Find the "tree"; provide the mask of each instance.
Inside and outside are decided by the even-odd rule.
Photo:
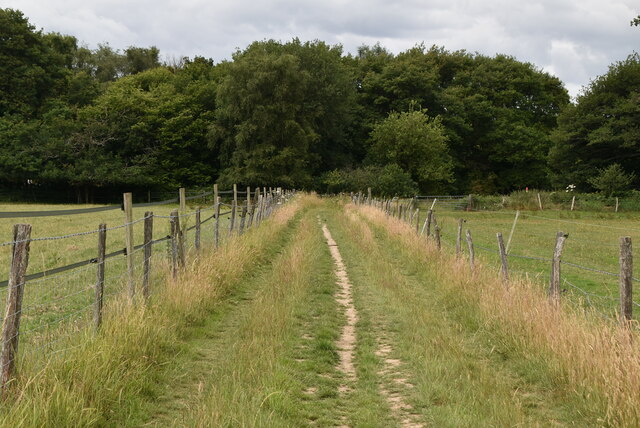
[[[576,104],[568,106],[559,117],[557,130],[552,134],[553,144],[549,157],[553,182],[557,187],[563,187],[570,183],[575,183],[580,190],[587,191],[592,189],[591,179],[599,169],[603,169],[614,163],[620,164],[623,169],[632,173],[637,177],[640,172],[640,129],[638,125],[640,121],[640,55],[634,54],[623,61],[611,65],[607,73],[593,80],[578,98]]]
[[[35,31],[35,28],[20,11],[0,8],[0,77],[0,116],[7,114],[19,114],[28,117],[35,115],[49,97],[57,95],[65,90],[65,84],[69,70],[65,66],[69,49],[75,48],[75,38],[53,35],[44,36],[41,31]],[[61,53],[56,48],[63,50]]]
[[[212,143],[221,148],[223,162],[231,165],[223,171],[222,181],[256,185],[272,184],[293,187],[311,187],[314,175],[342,165],[348,152],[345,130],[350,121],[354,89],[341,59],[341,48],[329,46],[320,41],[303,43],[296,39],[284,44],[273,41],[255,42],[242,52],[236,52],[218,91],[218,120],[211,133]]]
[[[606,168],[598,170],[598,174],[588,180],[593,187],[605,194],[605,196],[610,197],[627,189],[635,179],[635,174],[631,173],[627,174],[619,164],[615,163]]]
[[[450,52],[435,46],[427,49],[421,44],[390,58],[381,54],[369,68],[367,55],[360,61],[362,81],[358,98],[365,113],[360,115],[367,126],[372,127],[392,111],[408,111],[413,102],[426,109],[431,117],[440,117],[446,133],[453,162],[455,181],[453,190],[490,193],[511,191],[515,188],[530,186],[545,187],[548,183],[547,155],[551,144],[549,135],[556,125],[556,117],[569,100],[568,94],[558,79],[538,70],[534,66],[503,55],[488,57],[463,51]]]
[[[448,152],[447,139],[441,122],[438,118],[432,119],[427,116],[425,111],[411,111],[402,113],[390,113],[387,118],[375,126],[371,134],[372,142],[368,158],[374,163],[381,165],[396,164],[410,175],[419,185],[421,191],[434,192],[442,189],[443,184],[453,181],[451,157]]]

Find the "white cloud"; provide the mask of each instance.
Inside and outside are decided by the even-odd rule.
[[[218,60],[229,58],[236,48],[243,48],[253,41],[271,38],[286,40],[296,37],[306,40],[320,39],[332,44],[342,43],[347,51],[355,52],[358,45],[380,42],[393,52],[399,52],[420,43],[441,45],[450,50],[464,49],[489,55],[504,53],[535,64],[562,79],[572,94],[599,74],[605,73],[609,64],[623,59],[640,45],[640,29],[629,27],[629,21],[640,12],[635,0],[486,0],[482,1],[460,0],[330,0],[315,2],[304,0],[34,0],[5,0],[3,6],[22,10],[37,27],[73,35],[93,47],[106,41],[116,48],[156,45],[164,55],[176,57],[200,55]]]

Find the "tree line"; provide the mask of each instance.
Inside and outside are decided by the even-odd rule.
[[[359,47],[357,54],[345,54],[341,48],[321,41],[259,41],[233,53],[231,60],[216,61],[205,57],[183,58],[170,64],[160,62],[157,47],[130,47],[121,52],[104,43],[93,50],[81,45],[75,37],[37,30],[18,10],[0,8],[0,187],[7,189],[72,189],[78,200],[90,201],[97,195],[116,194],[123,190],[158,190],[216,183],[249,186],[271,185],[334,192],[372,187],[376,193],[408,195],[418,193],[503,193],[525,188],[563,189],[570,184],[583,191],[599,190],[613,179],[636,186],[640,165],[636,160],[640,153],[640,58],[634,54],[591,82],[573,103],[560,79],[507,55],[490,56],[419,45],[395,55],[379,45]]]

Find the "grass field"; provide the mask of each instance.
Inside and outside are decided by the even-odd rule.
[[[609,274],[594,271],[602,271],[615,274],[619,274],[619,239],[623,236],[630,236],[634,242],[640,242],[640,213],[618,213],[555,211],[521,211],[513,234],[508,261],[511,272],[526,275],[543,286],[548,286],[550,271],[550,261],[523,258],[518,256],[551,259],[554,250],[556,233],[560,231],[568,234],[562,257],[563,261],[589,268],[594,270],[581,269],[566,263],[562,265],[563,295],[572,301],[582,305],[592,306],[608,316],[613,316],[618,306],[619,291],[618,278]],[[501,231],[506,245],[515,217],[515,211],[479,211],[471,212],[439,208],[436,203],[434,212],[441,231],[443,246],[450,251],[455,247],[458,218],[466,219],[462,230],[471,230],[477,257],[490,266],[498,268],[500,261],[498,253],[496,233]],[[422,204],[421,208],[422,222],[431,204]],[[634,255],[635,266],[640,260],[640,254],[637,250]],[[463,237],[463,250],[467,252],[467,244]]]

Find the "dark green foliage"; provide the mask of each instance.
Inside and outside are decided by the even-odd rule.
[[[368,187],[371,187],[373,194],[377,195],[392,196],[415,196],[418,192],[418,187],[409,174],[396,164],[389,164],[384,166],[368,166],[350,170],[352,169],[335,170],[325,173],[322,178],[322,190],[328,193],[335,193],[357,191],[361,191],[366,193]]]
[[[606,168],[598,170],[598,174],[590,179],[589,182],[593,187],[603,193],[605,196],[610,197],[620,193],[628,188],[635,179],[636,178],[634,173],[627,174],[619,164],[615,163]]]
[[[426,115],[426,111],[413,111],[404,113],[390,113],[388,117],[376,125],[371,134],[372,143],[369,151],[370,161],[380,165],[394,164],[399,166],[410,175],[411,179],[418,183],[421,191],[433,194],[442,190],[442,184],[453,181],[452,171],[452,161],[448,152],[447,141],[444,129],[439,118],[431,119]]]
[[[347,191],[372,187],[385,194],[442,193],[507,193],[516,189],[561,187],[574,183],[582,190],[615,191],[594,182],[597,172],[617,162],[637,182],[640,152],[640,68],[638,54],[612,67],[608,74],[595,80],[573,106],[559,79],[504,54],[492,57],[419,45],[395,55],[379,45],[361,47],[356,55],[343,55],[341,46],[330,46],[320,41],[257,41],[217,65],[209,58],[183,58],[171,65],[160,65],[158,48],[131,46],[122,51],[104,43],[93,49],[79,45],[73,36],[37,31],[19,11],[0,8],[0,186],[70,186],[89,194],[94,189],[158,188],[199,185],[210,183],[309,188]]]
[[[341,48],[329,46],[322,42],[301,42],[295,39],[284,44],[275,41],[255,42],[242,52],[236,52],[218,92],[218,122],[212,132],[213,141],[220,146],[223,153],[222,162],[230,164],[222,173],[221,182],[226,183],[236,182],[251,185],[272,184],[293,187],[309,187],[315,174],[344,164],[349,152],[345,135],[354,101],[354,89],[341,59]]]
[[[593,190],[590,179],[598,174],[598,170],[606,168],[612,164],[617,163],[625,170],[638,176],[640,172],[640,126],[640,56],[633,54],[626,59],[611,66],[608,73],[595,79],[578,99],[576,104],[567,107],[560,116],[558,127],[553,134],[554,145],[549,156],[553,183],[560,188],[570,183],[574,183],[582,190]]]

